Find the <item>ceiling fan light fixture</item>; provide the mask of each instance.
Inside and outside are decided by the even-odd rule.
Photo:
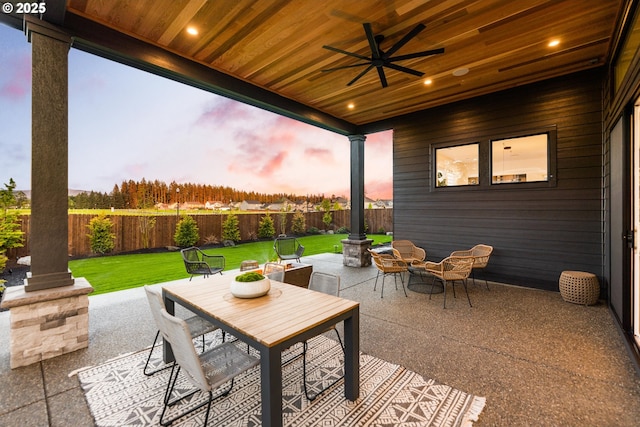
[[[323,72],[329,72],[338,70],[363,67],[363,70],[346,85],[349,87],[370,71],[376,69],[381,85],[384,88],[388,86],[387,78],[385,73],[385,69],[390,69],[413,75],[421,78],[425,73],[397,64],[396,62],[418,58],[428,57],[434,55],[444,53],[444,48],[440,48],[402,55],[394,55],[399,50],[425,28],[425,25],[419,24],[388,49],[383,50],[380,45],[384,39],[384,35],[380,34],[374,35],[371,23],[363,23],[364,30],[369,46],[371,56],[364,55],[347,51],[324,44],[323,48],[338,53],[357,58],[362,61],[354,64],[320,70]]]
[[[452,74],[457,77],[463,76],[467,74],[469,71],[469,69],[464,67],[463,67],[455,70],[454,70]]]

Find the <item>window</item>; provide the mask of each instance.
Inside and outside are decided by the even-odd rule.
[[[461,145],[449,147],[436,148],[435,152],[436,164],[436,177],[435,182],[437,187],[463,186],[479,184],[479,143]]]
[[[639,23],[640,14],[637,10],[627,31],[624,41],[620,50],[617,54],[614,64],[614,82],[616,91],[619,89],[635,55],[637,50],[640,45],[640,21]]]
[[[549,181],[549,135],[545,133],[536,135],[491,141],[491,168],[492,184]]]

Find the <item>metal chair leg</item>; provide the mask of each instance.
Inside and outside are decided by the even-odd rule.
[[[462,281],[463,283],[464,288],[467,296],[470,307],[472,307],[472,306],[468,292],[467,287],[466,279]]]
[[[185,398],[191,396],[201,390],[197,388],[191,392],[173,401],[170,401],[171,394],[175,386],[180,370],[180,366],[174,363],[170,376],[163,401],[164,404],[160,419],[160,424],[165,427],[170,425],[179,418],[198,410],[206,405],[207,407],[204,425],[207,424],[210,412],[211,405],[214,400],[220,397],[227,396],[233,388],[234,380],[232,379],[228,388],[214,396],[212,391],[208,391],[208,398],[201,403],[179,414],[168,420],[164,420],[165,413],[167,408],[176,404]]]
[[[157,331],[156,335],[148,356],[144,367],[143,372],[146,376],[150,376],[158,372],[172,367],[172,363],[161,368],[159,368],[153,371],[147,371],[150,360],[154,349],[155,349],[161,331]],[[202,352],[204,352],[206,347],[205,336],[203,333],[202,338]],[[222,342],[225,342],[225,331],[222,331]]]
[[[157,331],[156,335],[153,342],[152,346],[150,350],[144,367],[143,370],[144,375],[149,376],[150,376],[160,371],[170,368],[174,364],[169,364],[155,370],[151,371],[147,371],[149,364],[150,360],[153,352],[157,344],[158,339],[159,337],[160,331]]]
[[[344,378],[344,374],[333,381],[313,396],[309,394],[307,386],[306,375],[306,361],[307,343],[306,341],[302,344],[304,345],[303,352],[303,386],[305,395],[308,400],[311,401],[315,400],[319,395],[323,393],[334,385],[342,379]],[[345,349],[341,339],[340,335],[336,329],[334,329],[338,338],[338,340],[344,355],[345,353]]]

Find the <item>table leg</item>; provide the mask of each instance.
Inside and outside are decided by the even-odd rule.
[[[262,421],[262,426],[267,427],[278,427],[282,426],[282,380],[281,351],[279,347],[275,347],[261,350],[260,358],[261,376]]]
[[[175,358],[170,343],[163,338],[163,359],[165,363],[175,362]],[[164,290],[163,292],[163,296],[165,308],[168,314],[175,315],[175,302],[169,299],[164,296]]]
[[[359,309],[357,306],[352,312],[352,316],[344,320],[345,348],[345,396],[348,400],[355,401],[359,396],[359,346]]]

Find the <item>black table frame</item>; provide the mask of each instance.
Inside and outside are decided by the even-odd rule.
[[[170,314],[175,314],[175,303],[183,306],[235,336],[259,351],[260,355],[262,413],[262,425],[266,427],[277,426],[282,426],[282,351],[297,343],[307,340],[324,332],[331,326],[344,320],[344,340],[345,360],[344,395],[348,400],[353,401],[358,400],[360,392],[359,349],[359,305],[343,314],[330,318],[309,330],[296,334],[290,338],[272,347],[265,346],[254,338],[241,333],[232,326],[219,320],[200,310],[188,301],[175,297],[163,289],[163,296],[166,310]],[[169,343],[164,341],[164,361],[168,363],[175,360]]]

